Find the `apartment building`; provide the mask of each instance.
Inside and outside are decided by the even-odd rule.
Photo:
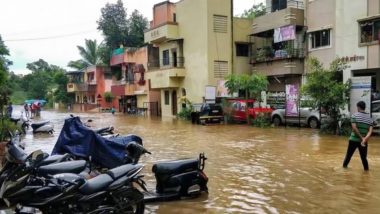
[[[131,114],[142,113],[152,115],[159,115],[160,111],[160,95],[159,91],[150,90],[149,83],[145,77],[146,71],[148,68],[148,59],[153,58],[154,55],[158,55],[157,49],[150,45],[139,48],[126,48],[122,47],[113,51],[110,64],[113,75],[112,80],[111,92],[114,96],[113,105],[118,111]]]
[[[349,2],[344,0],[306,0],[306,15],[305,22],[308,27],[307,33],[308,43],[308,56],[317,57],[326,67],[334,59],[339,58],[347,62],[349,66],[343,73],[343,81],[346,81],[352,77],[357,77],[364,76],[371,77],[371,91],[380,90],[380,50],[379,46],[380,38],[380,2],[377,0],[350,0]]]
[[[111,90],[112,75],[108,67],[98,66],[91,66],[79,71],[68,72],[67,75],[69,79],[67,86],[67,93],[73,93],[75,98],[75,102],[73,106],[73,111],[87,111],[99,107],[103,108],[108,107],[112,104],[106,102],[104,98],[104,92]]]
[[[248,56],[249,42],[250,21],[243,19],[234,19],[232,15],[232,0],[184,0],[176,3],[165,1],[154,5],[153,10],[153,19],[150,24],[150,28],[145,33],[144,37],[146,42],[153,45],[158,48],[159,53],[157,58],[148,60],[149,68],[147,74],[147,79],[149,79],[151,89],[159,91],[161,99],[161,110],[163,116],[175,116],[184,105],[181,98],[185,98],[194,103],[199,103],[204,102],[206,86],[217,87],[218,84],[223,83],[225,77],[233,71],[239,73],[248,73],[250,69]]]
[[[300,86],[302,81],[302,77],[304,73],[304,61],[306,54],[305,49],[306,45],[304,36],[307,29],[304,24],[304,5],[303,1],[285,0],[266,0],[266,14],[258,17],[253,20],[252,27],[250,34],[251,48],[252,50],[251,55],[252,73],[262,74],[267,76],[269,82],[268,89],[267,104],[273,107],[283,108],[285,103],[285,84],[292,84]]]

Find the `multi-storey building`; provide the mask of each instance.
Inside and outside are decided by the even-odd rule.
[[[285,91],[285,84],[295,84],[300,85],[304,71],[305,44],[304,37],[305,32],[304,19],[304,6],[303,1],[285,0],[266,0],[266,14],[258,17],[253,20],[252,29],[250,36],[252,44],[252,52],[251,56],[252,72],[262,74],[267,76],[269,81],[268,91],[272,92]]]
[[[137,113],[142,111],[151,115],[159,115],[160,97],[159,91],[150,90],[149,83],[145,78],[146,69],[149,69],[148,60],[154,55],[158,55],[157,49],[150,45],[139,48],[119,48],[114,51],[110,63],[113,75],[113,80],[111,90],[112,93],[115,97],[113,103],[114,107],[118,109],[120,112],[131,113]]]
[[[73,111],[87,111],[98,107],[102,108],[111,107],[112,103],[107,103],[104,97],[104,93],[111,90],[112,75],[108,67],[96,66],[90,66],[80,71],[68,72],[69,82],[67,85],[67,89],[68,93],[75,93],[75,102],[73,106]]]
[[[343,0],[313,0],[315,1],[308,0],[306,3],[306,23],[308,27],[308,54],[319,59],[324,65],[328,65],[332,61],[337,58],[342,59],[348,63],[349,67],[343,72],[343,82],[352,77],[359,76],[372,76],[372,90],[380,90],[380,50],[379,46],[380,36],[380,2],[377,0],[352,0],[348,2]]]
[[[232,73],[232,70],[237,73],[248,73],[250,69],[248,56],[249,40],[247,36],[250,30],[250,21],[245,19],[234,19],[232,15],[232,0],[184,0],[176,3],[172,3],[167,1],[154,5],[153,10],[153,19],[150,24],[150,28],[145,33],[144,37],[146,42],[153,45],[159,49],[159,55],[154,59],[149,59],[148,63],[150,66],[147,73],[147,78],[150,82],[151,89],[159,91],[161,95],[161,110],[163,116],[172,116],[177,114],[181,105],[181,98],[185,97],[190,101],[194,103],[200,103],[204,101],[206,86],[216,86],[223,81],[228,74]]]

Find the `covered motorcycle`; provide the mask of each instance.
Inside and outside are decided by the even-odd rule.
[[[66,120],[56,143],[51,154],[63,154],[68,153],[80,159],[85,159],[87,160],[91,158],[91,162],[105,168],[113,168],[128,163],[137,163],[142,151],[138,151],[138,148],[133,145],[136,144],[142,144],[142,140],[139,136],[133,135],[119,136],[107,138],[102,137],[93,130],[84,125],[81,121],[79,117],[73,117],[66,119]]]

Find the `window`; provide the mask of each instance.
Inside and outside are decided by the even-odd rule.
[[[236,56],[243,56],[248,57],[249,55],[249,48],[248,44],[241,44],[237,43],[236,46]]]
[[[169,65],[169,50],[164,50],[163,53],[163,65]]]
[[[173,13],[173,22],[176,22],[176,13]]]
[[[326,30],[324,30],[312,32],[310,33],[311,47],[313,49],[319,48],[321,47],[330,46],[330,29]]]
[[[368,21],[360,23],[360,42],[362,43],[366,43],[375,41],[379,40],[380,26],[380,20],[371,20],[373,21]]]
[[[227,33],[227,16],[219,15],[213,15],[213,28],[214,32],[219,33]]]
[[[273,12],[287,8],[287,0],[272,0],[272,12]]]
[[[165,105],[169,105],[170,94],[169,91],[164,91],[165,95],[164,93],[165,97]]]
[[[228,70],[228,61],[214,61],[214,78],[225,78],[226,74],[227,76]]]
[[[112,79],[112,73],[110,73],[106,72],[108,73],[104,73],[104,78],[107,79]]]

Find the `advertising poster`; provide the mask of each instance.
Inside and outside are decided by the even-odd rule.
[[[294,40],[296,38],[295,31],[295,26],[293,25],[288,25],[290,26],[286,26],[274,29],[274,43],[276,43],[284,41]]]
[[[217,95],[215,96],[220,97],[229,97],[228,90],[225,86],[225,84],[226,80],[218,80],[217,83]]]
[[[286,111],[286,116],[297,116],[299,115],[298,100],[299,94],[299,90],[298,85],[295,85],[289,84],[287,85],[286,86],[286,108],[285,113]]]
[[[371,78],[370,76],[366,76],[364,77],[352,77],[351,80],[352,86],[351,84],[350,101],[350,113],[352,114],[358,111],[356,106],[357,102],[362,101],[366,102],[366,107],[365,111],[370,114],[371,110]]]

